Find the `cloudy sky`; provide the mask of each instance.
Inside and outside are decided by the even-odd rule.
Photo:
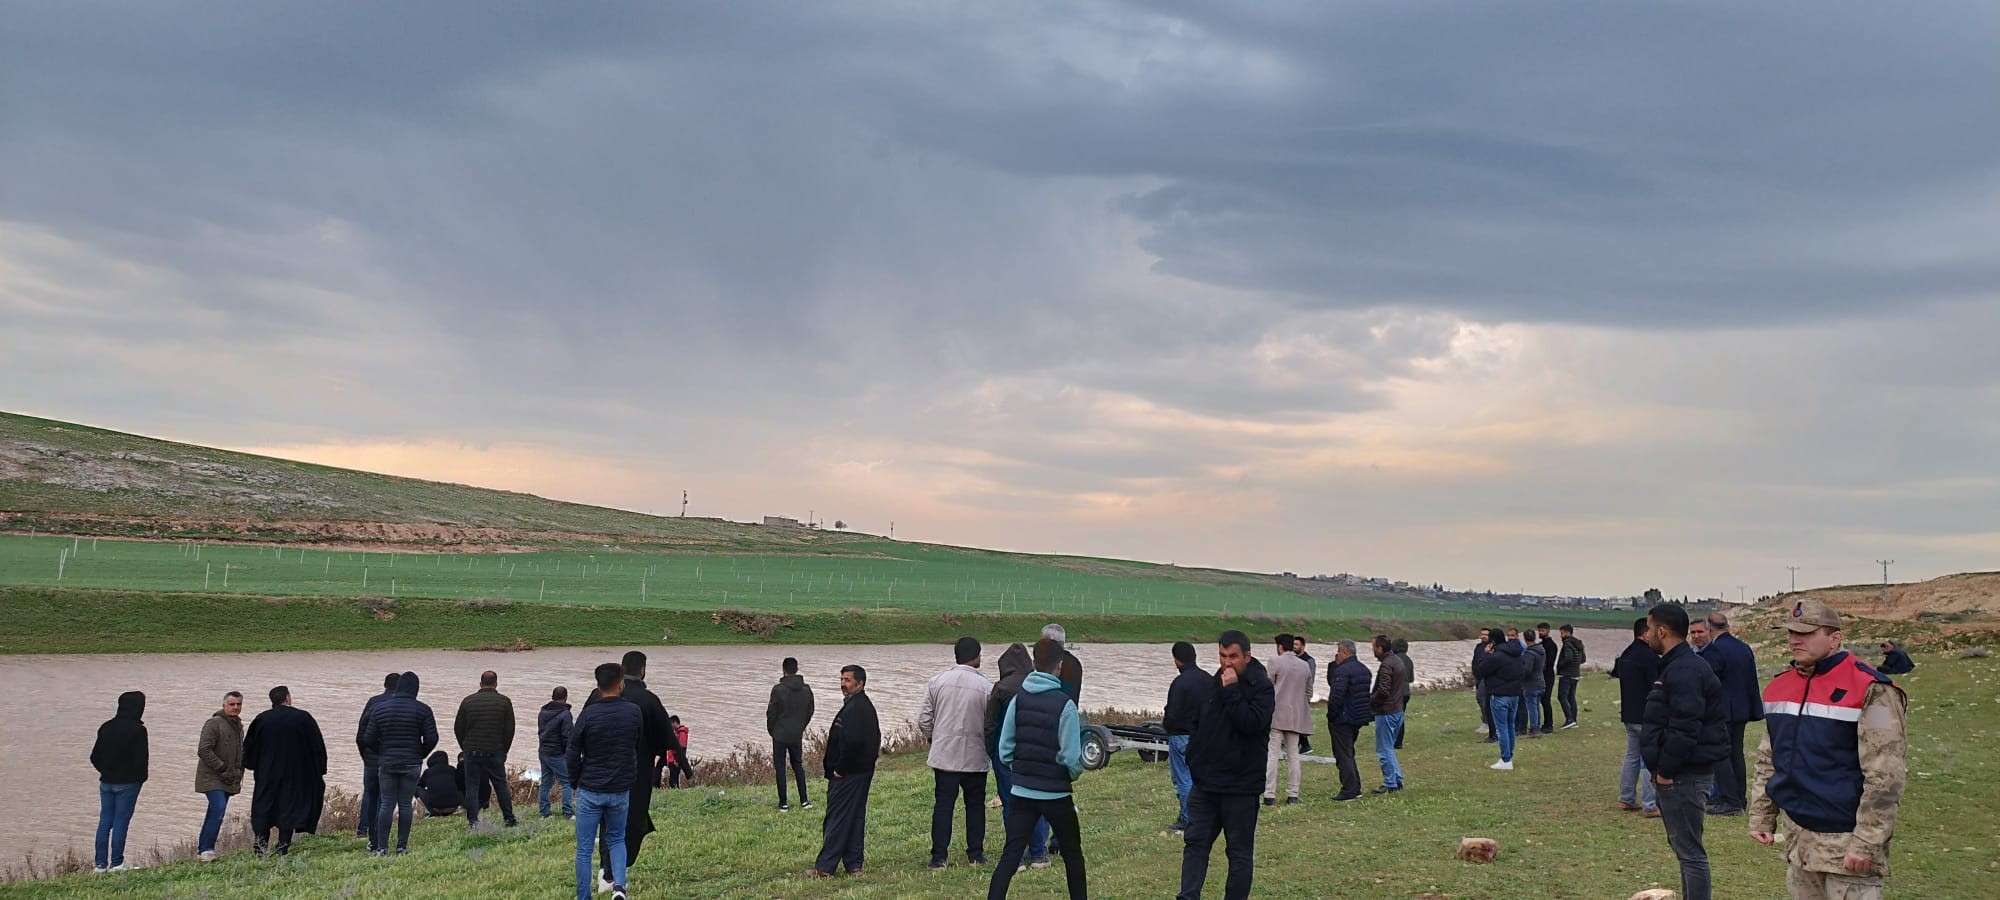
[[[1352,571],[1496,590],[1753,595],[1786,585],[1872,581],[1890,556],[1899,580],[2000,565],[2000,8],[1988,3],[1116,3],[514,4],[26,3],[0,2],[0,407],[174,438],[639,509],[723,515],[817,514],[911,539],[1273,570]]]

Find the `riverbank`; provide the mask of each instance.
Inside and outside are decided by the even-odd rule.
[[[1582,683],[1583,727],[1521,744],[1516,772],[1490,771],[1491,747],[1476,743],[1474,705],[1464,691],[1435,694],[1414,703],[1404,766],[1410,788],[1394,796],[1335,805],[1332,766],[1307,766],[1305,804],[1265,810],[1258,832],[1258,897],[1609,898],[1676,884],[1675,864],[1658,822],[1610,809],[1623,742],[1613,681],[1595,676]],[[958,845],[949,870],[926,872],[931,779],[919,753],[889,759],[871,791],[868,870],[865,878],[803,879],[819,840],[818,812],[777,813],[768,787],[713,787],[657,793],[653,814],[665,833],[651,840],[630,881],[637,896],[902,898],[978,896],[991,868],[964,866]],[[450,898],[561,896],[571,891],[574,844],[566,825],[528,819],[522,829],[469,835],[459,819],[420,822],[408,858],[372,860],[351,836],[304,838],[286,862],[262,862],[238,852],[214,864],[185,863],[117,876],[80,875],[46,882],[0,885],[0,896],[85,898],[255,895],[274,898],[420,896]],[[2000,859],[1987,836],[2000,832],[2000,810],[1993,800],[2000,759],[1986,744],[2000,729],[2000,661],[1924,653],[1914,674],[1899,679],[1911,693],[1909,785],[1895,842],[1893,892],[1900,897],[2000,897]],[[1112,897],[1164,896],[1178,874],[1181,843],[1161,832],[1174,813],[1165,767],[1120,752],[1106,769],[1087,774],[1077,786],[1093,895]],[[1738,819],[1710,819],[1707,843],[1722,895],[1751,897],[1783,896],[1782,854],[1748,840]],[[1502,845],[1496,865],[1472,865],[1452,858],[1458,841],[1465,836],[1495,837]],[[1018,877],[1016,897],[1060,897],[1061,864]],[[987,822],[988,855],[998,857],[1001,831],[996,813]],[[1224,867],[1218,847],[1209,892],[1217,892]],[[1378,780],[1370,759],[1362,767],[1369,786]]]
[[[1062,621],[1073,639],[1089,643],[1152,643],[1182,640],[1211,641],[1222,630],[1233,628],[1260,635],[1283,629],[1328,636],[1387,630],[1415,640],[1459,639],[1477,632],[1472,623],[1435,620],[1351,619],[1239,615],[1094,615],[1067,613],[958,613],[859,610],[819,612],[750,611],[741,609],[679,610],[559,605],[522,602],[188,594],[14,587],[0,589],[0,653],[138,653],[388,649],[523,649],[535,647],[812,642],[818,644],[945,643],[967,633],[1033,635],[1046,621]]]

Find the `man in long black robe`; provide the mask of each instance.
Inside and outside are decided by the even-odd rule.
[[[636,861],[646,836],[656,830],[650,814],[650,805],[660,760],[665,753],[673,750],[677,756],[685,755],[670,722],[670,716],[660,700],[646,685],[647,656],[636,649],[625,654],[621,662],[626,672],[621,696],[641,709],[642,728],[637,740],[636,777],[629,791],[629,805],[625,837],[628,871]],[[612,874],[608,869],[610,856],[608,848],[603,848],[603,868],[600,873],[600,890],[609,890]]]
[[[244,766],[255,773],[255,785],[251,807],[251,822],[256,852],[265,856],[271,828],[278,829],[277,855],[287,854],[295,832],[314,833],[323,809],[327,753],[321,730],[311,714],[293,707],[288,688],[281,686],[271,689],[272,708],[258,715],[248,729],[244,749]]]

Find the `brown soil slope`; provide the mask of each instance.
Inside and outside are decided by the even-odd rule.
[[[1886,590],[1887,603],[1881,586],[1855,585],[1808,590],[1779,596],[1770,605],[1788,607],[1796,600],[1809,599],[1824,602],[1845,614],[1878,619],[1906,620],[1922,618],[1972,622],[1979,621],[2000,621],[2000,572],[1954,574],[1922,582],[1889,585]]]

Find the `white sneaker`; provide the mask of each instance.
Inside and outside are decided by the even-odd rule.
[[[1475,733],[1482,736],[1489,733],[1488,727],[1482,723],[1476,728]]]
[[[811,810],[815,808],[812,803],[808,801],[804,801],[801,805],[802,809],[807,810]]]
[[[108,871],[116,873],[129,871],[133,868],[126,864],[121,864],[111,867]]]
[[[110,870],[106,867],[94,866],[92,870],[94,874],[107,874]]]
[[[215,851],[205,851],[198,854],[197,859],[202,862],[213,862],[219,857]]]
[[[597,888],[596,893],[600,894],[609,893],[614,889],[613,883],[600,877]]]
[[[1513,761],[1498,761],[1490,765],[1489,768],[1502,771],[1510,771],[1514,769]]]

